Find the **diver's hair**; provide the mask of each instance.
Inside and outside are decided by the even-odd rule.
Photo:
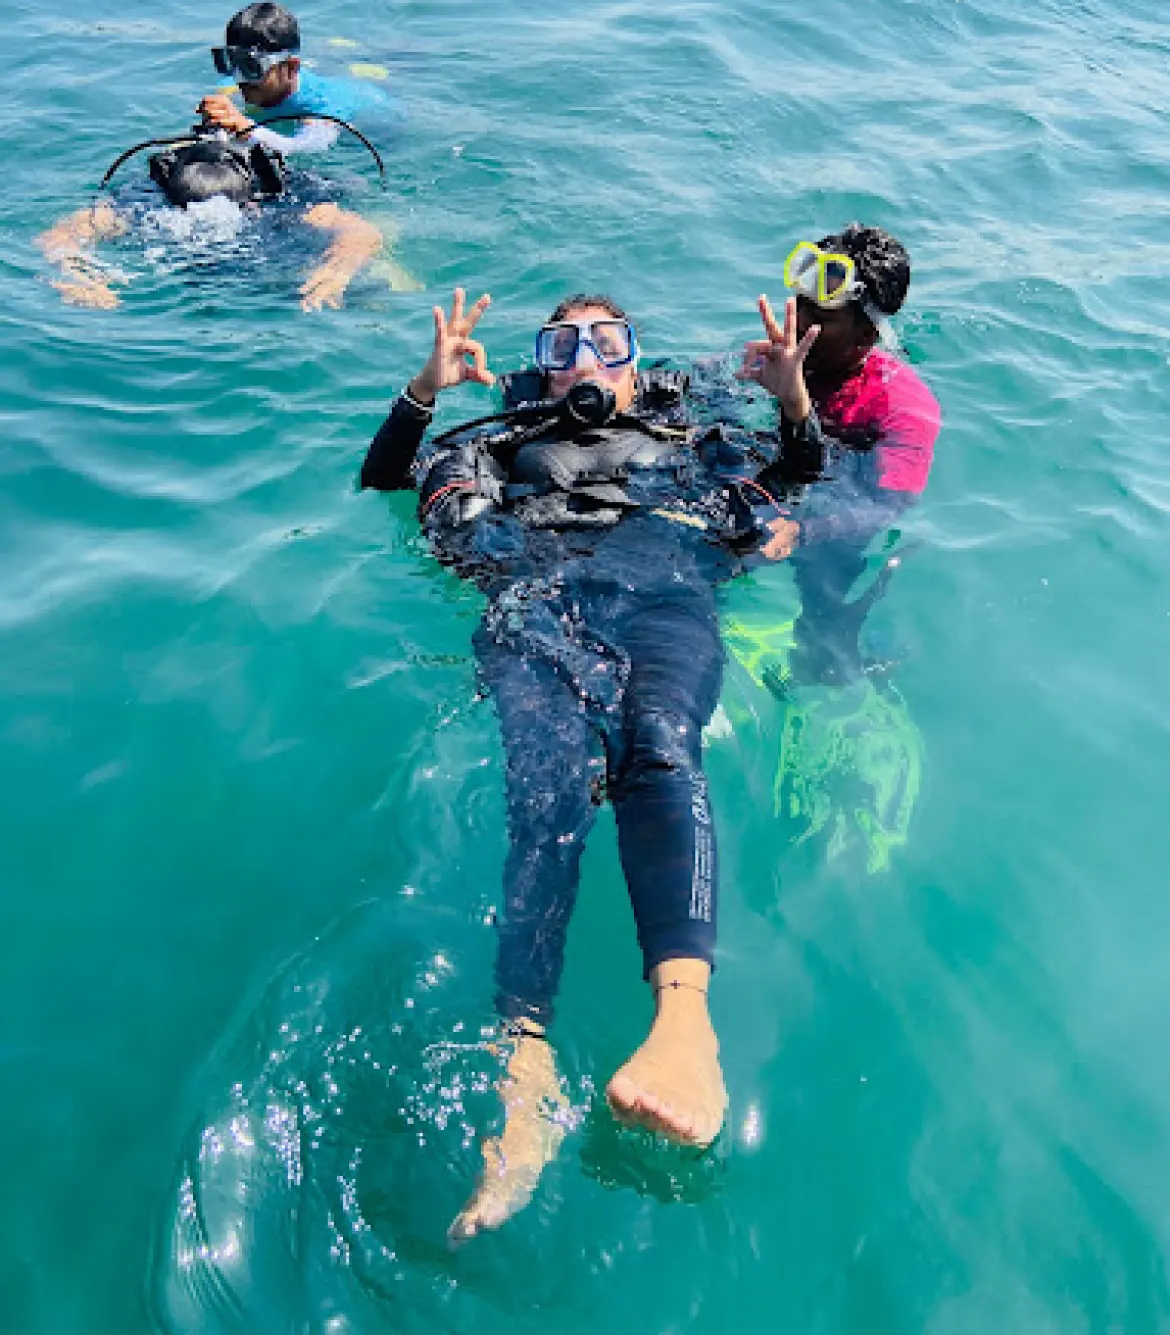
[[[293,14],[282,6],[274,3],[252,3],[234,15],[228,22],[225,36],[227,46],[238,46],[265,52],[295,52],[301,47],[298,21]]]
[[[823,238],[818,244],[822,249],[846,254],[854,260],[858,278],[865,287],[868,298],[878,310],[887,315],[894,315],[904,303],[910,280],[910,262],[907,250],[898,240],[882,229],[853,222],[840,232]]]
[[[549,318],[550,324],[565,320],[570,310],[587,307],[603,308],[613,319],[630,321],[628,315],[613,299],[604,294],[575,293],[567,297],[559,303]]]
[[[215,151],[217,146],[199,143],[168,155],[159,155],[159,167],[152,161],[151,175],[162,188],[171,204],[182,207],[222,196],[238,205],[250,200],[254,190],[253,177],[246,163],[226,149]]]

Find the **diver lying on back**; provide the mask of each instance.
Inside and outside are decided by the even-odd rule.
[[[361,485],[385,491],[417,489],[422,523],[437,555],[488,593],[488,607],[473,640],[479,669],[496,705],[505,749],[509,834],[497,952],[496,1004],[504,1026],[508,1065],[500,1086],[506,1117],[501,1139],[485,1143],[482,1185],[451,1228],[456,1239],[498,1226],[525,1203],[564,1132],[555,1115],[565,1104],[545,1031],[551,1019],[584,846],[603,789],[617,816],[620,856],[657,1016],[645,1041],[610,1081],[606,1094],[618,1117],[685,1144],[708,1145],[720,1130],[726,1097],[706,995],[714,960],[718,892],[715,832],[702,759],[701,734],[718,700],[724,658],[715,590],[773,538],[782,518],[768,445],[747,435],[692,426],[681,374],[638,372],[639,348],[633,324],[609,297],[578,295],[563,300],[536,337],[536,371],[505,378],[507,409],[424,442],[437,393],[464,382],[493,383],[482,346],[470,336],[489,301],[485,295],[466,313],[459,288],[449,317],[436,306],[432,356],[393,405],[361,465]]]
[[[325,200],[304,206],[294,200],[282,157],[261,145],[244,143],[238,135],[203,124],[150,157],[150,176],[162,197],[154,199],[177,210],[187,210],[193,220],[223,220],[224,205],[236,206],[227,210],[230,234],[264,214],[293,208],[311,233],[330,238],[328,247],[300,288],[302,309],[309,311],[325,306],[338,307],[351,280],[383,247],[381,230],[357,214]],[[141,213],[123,201],[102,201],[71,214],[36,239],[39,247],[60,272],[53,284],[67,303],[108,309],[119,305],[114,281],[127,281],[97,259],[95,245],[129,233]]]

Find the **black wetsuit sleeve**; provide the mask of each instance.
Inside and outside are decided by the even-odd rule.
[[[845,494],[818,493],[816,488],[794,509],[791,516],[801,524],[799,542],[802,547],[832,541],[847,541],[862,545],[890,526],[917,498],[914,493],[889,491],[880,489],[872,493],[852,490]]]
[[[809,546],[831,541],[847,541],[862,545],[889,526],[917,499],[915,493],[882,488],[874,475],[871,481],[855,477],[837,480],[829,477],[831,453],[846,454],[850,448],[826,433],[814,408],[803,422],[795,424],[781,414],[777,459],[758,474],[760,483],[783,492],[786,485],[803,484],[808,488],[800,500],[791,505],[791,518],[800,523],[799,546]]]
[[[775,458],[758,474],[758,480],[769,489],[782,493],[794,485],[808,485],[825,477],[831,441],[822,426],[814,408],[801,423],[795,424],[781,413],[780,431],[771,438],[775,446]]]
[[[412,468],[432,415],[420,410],[403,397],[399,397],[394,403],[388,416],[377,432],[370,445],[359,476],[360,487],[376,489],[384,492],[414,489],[415,483]]]

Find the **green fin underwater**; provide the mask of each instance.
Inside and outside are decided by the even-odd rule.
[[[896,684],[884,674],[863,674],[842,684],[804,683],[792,673],[795,617],[769,623],[728,614],[723,619],[723,635],[731,657],[742,669],[740,688],[726,692],[718,725],[708,733],[711,740],[761,724],[758,691],[766,691],[778,705],[781,725],[777,766],[771,786],[773,811],[791,847],[821,840],[827,861],[834,862],[856,848],[863,853],[867,875],[888,869],[893,851],[905,845],[921,784],[924,755],[923,739]],[[760,727],[761,738],[772,733]]]

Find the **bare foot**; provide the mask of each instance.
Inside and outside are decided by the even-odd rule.
[[[500,1093],[506,1110],[503,1135],[486,1140],[483,1145],[484,1171],[475,1193],[450,1226],[448,1237],[455,1242],[467,1240],[482,1230],[497,1228],[528,1204],[544,1166],[554,1158],[566,1131],[561,1120],[569,1105],[556,1070],[551,1046],[543,1039],[530,1035],[507,1040],[514,1045]]]
[[[701,961],[679,960],[662,965],[651,974],[659,1007],[651,1031],[644,1043],[612,1078],[607,1088],[607,1098],[618,1120],[645,1128],[680,1144],[703,1146],[711,1143],[720,1131],[728,1101],[718,1058],[718,1043],[707,1008],[706,987],[709,967]]]

